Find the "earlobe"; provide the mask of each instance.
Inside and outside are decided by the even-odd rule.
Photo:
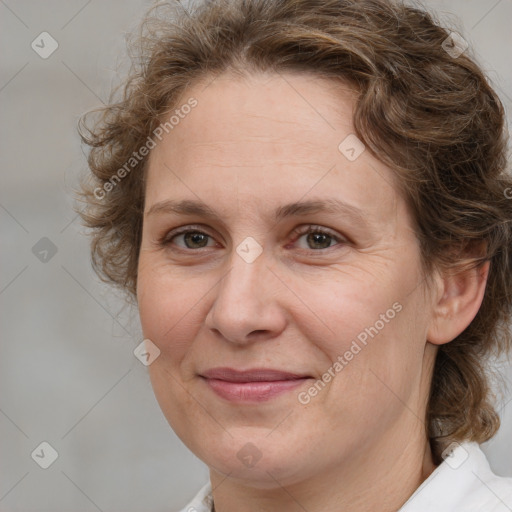
[[[440,292],[437,297],[437,301],[433,306],[431,321],[427,334],[427,341],[433,344],[440,345],[450,342],[465,330],[476,316],[483,300],[490,266],[490,262],[488,261],[478,267],[448,274],[440,278]]]

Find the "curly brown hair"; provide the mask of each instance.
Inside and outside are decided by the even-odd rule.
[[[120,98],[93,112],[101,114],[90,130],[84,116],[79,127],[83,141],[91,147],[88,159],[91,172],[82,185],[81,196],[87,205],[81,213],[86,225],[92,229],[92,263],[101,278],[122,287],[134,300],[136,294],[138,257],[141,240],[145,169],[149,157],[139,155],[138,149],[148,145],[158,126],[180,102],[189,86],[231,70],[243,75],[253,72],[302,72],[350,83],[358,93],[353,119],[356,133],[374,155],[394,170],[400,190],[412,211],[420,244],[423,269],[428,283],[433,270],[455,271],[491,263],[483,304],[473,321],[456,339],[438,348],[426,418],[428,433],[436,458],[446,440],[483,442],[493,436],[499,427],[489,380],[489,356],[510,351],[511,335],[508,327],[512,306],[512,179],[507,173],[507,140],[503,105],[474,59],[465,51],[459,55],[451,51],[454,39],[429,12],[389,0],[203,0],[188,11],[178,3],[154,7],[147,15],[136,40],[137,52]]]

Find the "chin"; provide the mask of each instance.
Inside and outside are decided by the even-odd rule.
[[[282,439],[273,440],[266,434],[251,435],[252,428],[246,428],[245,436],[238,428],[237,435],[232,437],[225,432],[221,440],[208,443],[207,438],[201,446],[194,444],[188,446],[210,469],[230,478],[246,482],[251,488],[270,489],[277,487],[277,482],[291,484],[301,480],[301,475],[297,468],[306,468],[310,466],[303,458],[308,456],[304,449],[287,437],[287,442],[283,444]]]

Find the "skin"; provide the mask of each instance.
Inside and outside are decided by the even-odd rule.
[[[354,129],[351,121],[355,94],[349,87],[306,74],[238,76],[223,74],[208,85],[196,82],[182,97],[198,99],[198,105],[152,149],[148,167],[144,221],[138,273],[138,300],[143,332],[162,352],[149,368],[154,393],[170,425],[191,451],[209,466],[216,512],[274,511],[397,511],[434,468],[423,421],[437,346],[453,339],[470,324],[482,302],[488,268],[449,276],[434,275],[431,288],[426,286],[412,217],[394,185],[392,171],[366,150],[352,163],[337,148]],[[262,403],[231,403],[213,393],[198,374],[219,365],[242,369],[264,367],[311,375],[312,379],[297,389]],[[403,307],[333,379],[304,406],[297,398],[299,391],[306,391],[347,351],[358,334],[371,326],[397,302]],[[321,212],[273,220],[273,210],[289,202],[334,197],[362,211],[363,224],[347,213]],[[218,219],[200,214],[178,214],[156,207],[167,200],[200,200],[216,211]],[[262,247],[262,253],[250,264],[235,249],[249,236]],[[310,225],[329,231],[333,238],[311,240],[293,230]],[[248,442],[261,458],[251,468],[243,464],[237,454]],[[209,236],[191,240],[182,235],[172,238],[172,229],[188,226]]]

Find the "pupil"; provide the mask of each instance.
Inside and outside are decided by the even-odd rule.
[[[200,244],[199,245],[199,247],[203,247],[206,246],[207,242],[207,235],[200,233],[197,232],[193,233],[186,233],[185,235],[185,239],[186,245],[190,248],[197,248],[195,247],[189,247],[189,241],[191,241],[192,245]],[[205,243],[200,243],[203,242]]]
[[[308,235],[308,243],[311,242],[311,245],[315,245],[319,244],[324,246],[320,247],[320,248],[324,248],[329,247],[329,241],[331,237],[328,235],[320,233],[312,233]],[[327,245],[323,244],[322,243],[322,242],[326,242],[327,240]]]

